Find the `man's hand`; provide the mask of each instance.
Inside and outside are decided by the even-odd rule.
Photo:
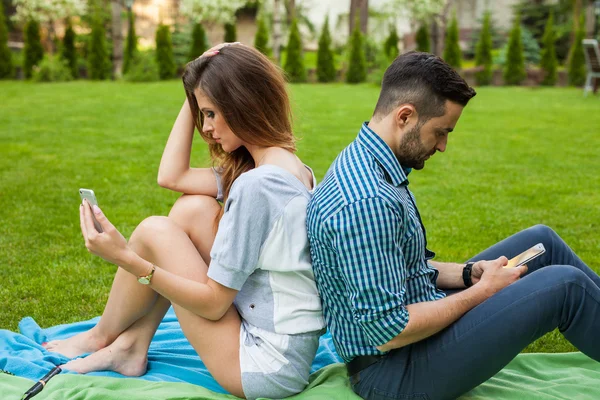
[[[489,295],[492,295],[505,287],[518,280],[527,272],[527,266],[525,265],[515,268],[503,268],[507,265],[508,259],[503,256],[495,260],[487,261],[479,261],[473,265],[472,276],[473,283],[480,282],[481,285],[485,285],[489,291]]]

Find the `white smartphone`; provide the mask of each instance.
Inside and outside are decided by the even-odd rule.
[[[98,206],[98,204],[94,191],[90,189],[80,188],[79,191],[79,195],[80,193],[81,200],[86,199],[89,204]],[[92,213],[92,215],[94,221],[94,225],[97,231],[99,232],[103,232],[103,230],[101,226]]]
[[[525,264],[539,256],[545,252],[545,248],[542,243],[539,243],[534,246],[513,258],[509,260],[507,265],[503,268],[515,268]]]

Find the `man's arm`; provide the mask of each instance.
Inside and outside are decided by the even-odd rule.
[[[441,289],[460,289],[465,288],[464,282],[462,278],[462,272],[465,264],[450,263],[431,261],[427,262],[439,271],[439,274],[437,280],[437,286]]]
[[[414,343],[433,335],[445,328],[457,320],[468,311],[484,301],[503,288],[519,279],[527,270],[525,266],[507,269],[502,267],[507,263],[506,257],[501,257],[496,260],[490,261],[479,261],[478,263],[483,272],[479,284],[454,295],[435,301],[417,303],[406,306],[409,316],[408,323],[402,332],[388,342],[376,347],[381,351],[387,351]]]

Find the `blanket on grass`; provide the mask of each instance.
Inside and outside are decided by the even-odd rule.
[[[52,379],[44,390],[35,399],[77,399],[81,400],[102,399],[112,400],[123,399],[229,399],[234,397],[226,394],[222,387],[213,379],[182,333],[174,313],[170,310],[161,324],[149,349],[148,372],[140,378],[125,378],[120,374],[106,371],[82,375],[73,374],[66,371]],[[492,379],[463,396],[460,400],[499,399],[600,399],[600,364],[579,353],[558,354],[521,354]],[[65,357],[45,350],[40,344],[46,341],[65,338],[89,329],[97,323],[98,319],[41,329],[32,318],[24,318],[19,325],[20,334],[0,329],[0,368],[17,376],[0,373],[0,400],[19,399],[26,390],[53,367],[68,361]],[[328,399],[336,400],[359,399],[350,389],[345,368],[335,351],[330,334],[326,334],[321,339],[318,353],[313,364],[310,384],[304,392],[292,398],[297,400]]]

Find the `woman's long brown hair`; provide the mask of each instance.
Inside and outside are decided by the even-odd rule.
[[[243,173],[255,167],[253,158],[244,146],[230,153],[225,152],[210,134],[202,132],[203,120],[194,92],[197,87],[206,95],[219,111],[234,134],[246,143],[266,147],[279,147],[295,152],[296,148],[291,125],[291,108],[285,85],[285,81],[282,71],[265,56],[254,48],[241,45],[230,45],[220,49],[219,54],[209,57],[200,57],[188,63],[182,77],[185,90],[196,127],[204,139],[208,144],[213,165],[221,170],[224,202],[227,200],[233,182]],[[222,210],[217,222],[223,214]]]

